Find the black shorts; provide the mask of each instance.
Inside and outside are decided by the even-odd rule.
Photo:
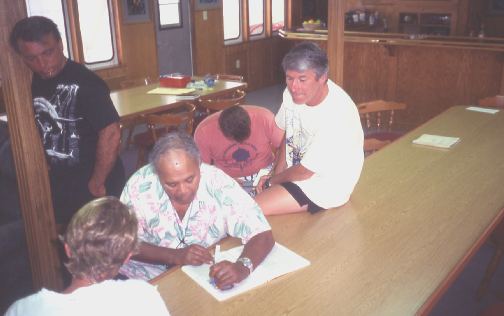
[[[301,189],[299,186],[292,182],[285,182],[279,184],[286,189],[292,197],[296,200],[300,207],[301,206],[308,205],[308,212],[312,213],[313,214],[320,211],[324,209],[313,202],[309,199]]]

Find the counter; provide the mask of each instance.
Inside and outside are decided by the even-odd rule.
[[[414,127],[437,115],[451,106],[463,104],[476,104],[479,99],[504,93],[504,38],[486,38],[412,35],[392,33],[370,33],[345,31],[343,87],[357,103],[380,99],[407,103],[408,109],[401,121],[410,127]],[[327,47],[327,30],[319,30],[312,32],[299,32],[281,31],[280,36],[293,43],[304,40],[315,41],[323,48]]]

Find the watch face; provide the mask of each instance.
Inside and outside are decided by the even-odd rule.
[[[238,262],[242,263],[244,266],[250,270],[250,273],[252,273],[253,269],[253,265],[251,260],[249,258],[243,257],[238,259]]]

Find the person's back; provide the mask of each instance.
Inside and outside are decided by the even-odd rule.
[[[166,307],[155,287],[143,281],[130,280],[122,281],[111,280],[118,274],[120,266],[127,261],[138,249],[138,221],[135,214],[131,209],[112,196],[107,196],[89,202],[80,209],[72,218],[62,239],[69,260],[64,264],[72,276],[71,284],[60,293],[44,289],[39,292],[17,301],[7,311],[6,316],[24,315],[142,315],[169,315]]]
[[[109,280],[87,287],[82,287],[69,294],[65,294],[43,289],[39,292],[18,301],[10,307],[5,316],[21,315],[25,316],[36,315],[40,316],[49,315],[57,316],[70,315],[129,315],[133,316],[144,315],[169,315],[169,314],[155,287],[144,281],[138,280]]]
[[[232,177],[241,177],[248,176],[271,164],[274,161],[273,150],[279,147],[283,136],[283,131],[276,126],[273,113],[268,110],[268,109],[256,106],[246,105],[227,109],[221,112],[214,113],[199,124],[195,132],[195,141],[200,151],[203,162],[215,165]],[[228,111],[242,111],[244,115],[248,115],[249,119],[249,125],[245,127],[249,130],[248,135],[245,139],[241,140],[223,131],[223,123],[221,117],[223,117],[226,125],[237,124],[234,118],[235,114],[227,117]],[[227,129],[235,129],[244,128],[231,126]],[[239,110],[240,107],[245,111]]]

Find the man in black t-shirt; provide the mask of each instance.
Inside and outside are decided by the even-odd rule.
[[[93,198],[109,195],[119,196],[125,182],[123,165],[118,157],[120,138],[119,118],[111,100],[108,87],[104,81],[84,66],[67,59],[63,53],[63,46],[60,34],[55,23],[49,19],[39,16],[32,16],[17,22],[10,35],[10,43],[14,50],[20,55],[27,66],[33,71],[32,90],[35,119],[40,131],[48,162],[56,221],[65,224],[80,207]]]

